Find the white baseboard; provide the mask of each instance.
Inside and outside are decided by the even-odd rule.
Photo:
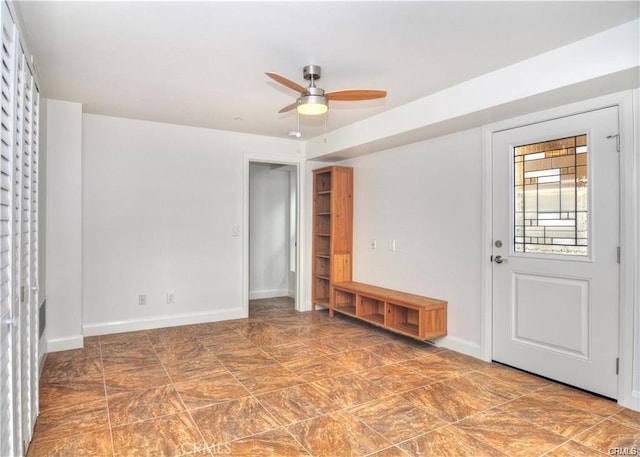
[[[287,289],[270,289],[268,290],[263,290],[249,291],[249,298],[250,300],[279,297],[290,296],[290,291]]]
[[[46,347],[48,353],[61,351],[74,349],[78,349],[83,348],[83,335],[77,335],[71,337],[47,339]]]
[[[90,324],[83,325],[83,332],[85,336],[92,336],[160,328],[214,322],[247,317],[245,311],[239,307],[234,309],[222,310],[214,312],[191,313],[175,315],[155,316],[131,320]]]
[[[626,404],[619,402],[620,405],[625,407],[636,411],[640,411],[640,391],[636,390],[633,390],[631,394],[631,402],[630,404]]]
[[[448,336],[443,338],[435,340],[434,343],[437,347],[441,347],[465,354],[482,360],[482,352],[480,344],[464,339],[458,337]]]

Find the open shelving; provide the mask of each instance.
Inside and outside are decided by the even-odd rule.
[[[336,312],[350,316],[389,330],[421,340],[438,338],[447,335],[447,305],[446,301],[365,284],[352,281],[353,198],[353,169],[349,167],[328,166],[313,171],[312,302],[313,311],[318,306],[328,308],[330,317]]]
[[[316,310],[316,304],[331,309],[331,283],[338,281],[351,281],[352,255],[353,183],[353,169],[349,167],[330,166],[321,168],[313,171],[313,203],[312,294],[312,309]]]
[[[447,332],[447,302],[443,300],[417,295],[351,281],[332,283],[332,310],[340,313],[349,315],[395,332],[421,340],[431,339],[446,336]]]

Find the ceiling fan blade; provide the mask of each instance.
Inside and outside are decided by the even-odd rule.
[[[367,100],[374,99],[383,98],[387,95],[387,91],[375,90],[344,90],[342,91],[338,91],[326,93],[325,96],[328,100],[345,101],[352,101]]]
[[[283,85],[300,93],[304,94],[307,90],[306,88],[280,75],[275,73],[269,72],[264,73],[277,82]]]
[[[282,108],[278,113],[284,113],[292,110],[297,107],[297,102],[296,102]]]

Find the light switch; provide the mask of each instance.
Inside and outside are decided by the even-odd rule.
[[[232,228],[232,236],[240,236],[240,234],[241,230],[239,225],[233,225]]]
[[[388,249],[389,251],[394,252],[396,251],[396,246],[397,248],[396,241],[397,240],[389,240]]]

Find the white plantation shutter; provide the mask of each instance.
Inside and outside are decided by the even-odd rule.
[[[22,363],[21,354],[22,346],[21,303],[24,293],[21,282],[22,274],[22,226],[21,222],[22,214],[22,160],[21,147],[22,129],[23,79],[24,63],[20,52],[16,57],[14,131],[13,170],[12,234],[13,288],[13,318],[17,320],[17,325],[13,325],[13,336],[12,340],[13,348],[12,362],[13,368],[13,397],[14,415],[16,422],[13,427],[16,438],[15,446],[17,453],[22,453],[22,397],[21,392],[22,388],[20,375],[22,371]]]
[[[31,75],[24,55],[21,51],[22,71],[19,75],[22,79],[21,87],[22,91],[21,116],[21,145],[16,147],[16,158],[19,154],[22,159],[21,189],[20,212],[21,210],[20,230],[21,246],[20,244],[21,289],[20,318],[21,354],[21,383],[23,426],[23,441],[29,442],[31,437],[31,388],[33,372],[30,365],[33,348],[31,337],[31,323],[33,314],[31,300],[31,198],[32,165],[31,142],[32,115],[31,96]]]
[[[37,280],[38,252],[38,171],[39,96],[34,77],[18,37],[18,32],[6,3],[2,3],[0,14],[1,31],[0,104],[0,318],[0,456],[23,455],[31,438],[38,411],[38,284]]]
[[[37,396],[37,383],[34,379],[38,376],[37,305],[37,283],[33,274],[37,271],[37,175],[36,171],[37,159],[34,149],[34,97],[38,97],[32,72],[24,56],[23,63],[24,71],[23,75],[22,156],[22,213],[21,230],[22,244],[21,263],[22,267],[21,282],[24,292],[21,308],[21,314],[22,388],[23,440],[28,443],[31,438],[37,412],[37,404],[34,400]]]
[[[0,260],[0,389],[0,455],[7,456],[16,454],[16,444],[19,443],[18,431],[14,425],[18,423],[14,399],[14,382],[13,357],[14,353],[13,334],[13,305],[13,239],[12,235],[13,193],[14,107],[15,85],[15,28],[4,3],[0,15],[1,22],[0,113]]]
[[[30,73],[31,83],[31,145],[31,226],[30,230],[31,236],[30,257],[31,280],[30,284],[31,296],[30,344],[33,349],[29,352],[30,356],[30,372],[33,378],[30,385],[31,393],[30,427],[29,438],[30,440],[39,410],[39,393],[37,378],[39,371],[39,302],[39,285],[38,276],[39,254],[38,247],[39,243],[38,236],[39,215],[38,211],[39,205],[39,177],[38,173],[39,167],[39,93],[34,77]]]

